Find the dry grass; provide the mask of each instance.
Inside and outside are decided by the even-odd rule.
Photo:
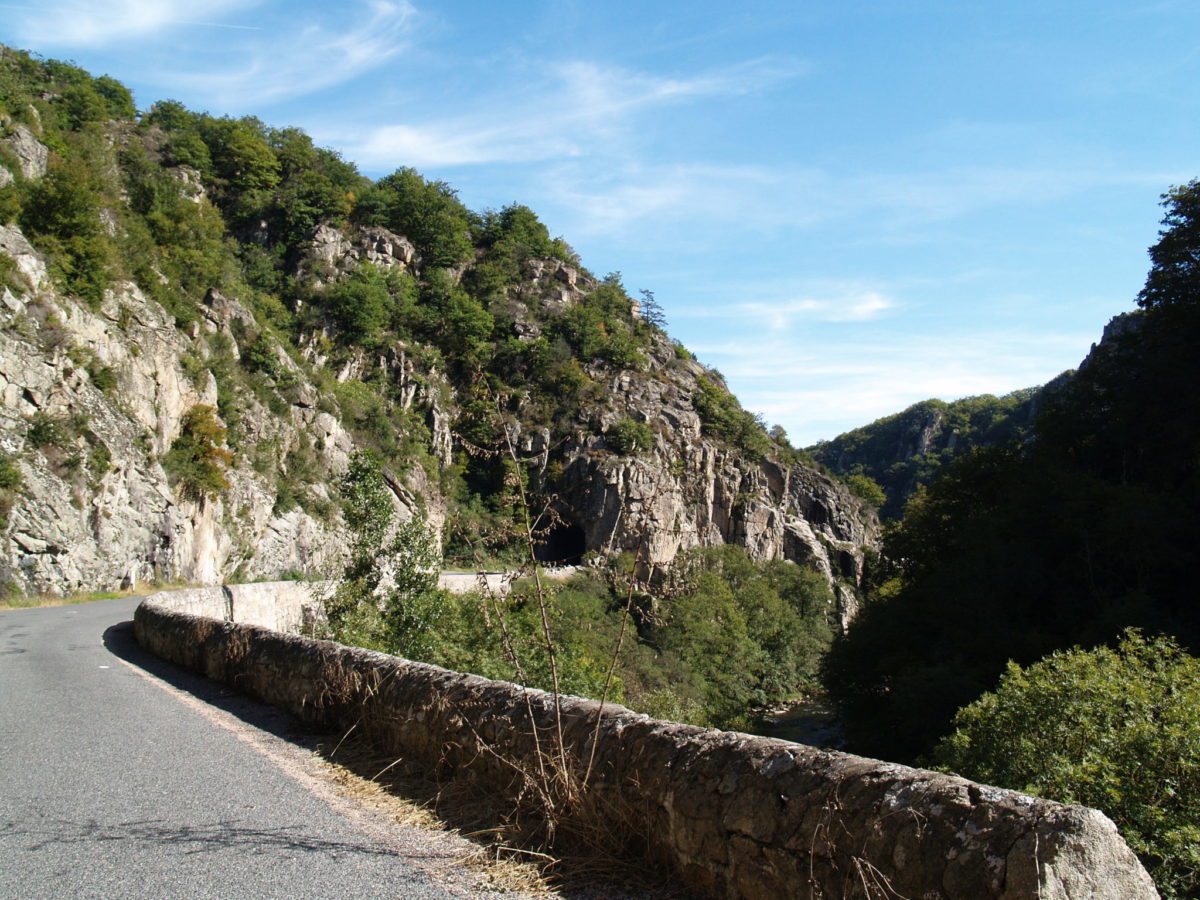
[[[146,583],[132,590],[83,592],[66,595],[44,594],[25,594],[17,593],[0,595],[0,610],[51,607],[87,603],[102,600],[141,596],[145,596],[159,591],[188,586],[181,584],[166,585],[155,583]]]
[[[444,798],[437,785],[420,775],[406,772],[359,740],[347,739],[332,747],[321,746],[318,750],[328,767],[330,777],[342,793],[352,798],[361,806],[385,818],[394,824],[464,834],[463,826],[474,820],[462,797]],[[494,847],[482,846],[476,841],[474,850],[464,855],[458,862],[471,868],[479,881],[495,891],[550,896],[553,892],[549,882],[543,875],[543,867],[531,861],[496,851]]]
[[[513,804],[462,777],[441,782],[430,779],[426,768],[380,754],[366,743],[351,737],[319,750],[335,770],[334,779],[363,803],[392,817],[398,823],[449,830],[472,840],[479,848],[463,862],[479,869],[484,880],[495,889],[546,895],[568,894],[573,897],[668,898],[686,896],[673,887],[663,867],[621,845],[630,830],[612,824],[612,810],[588,811],[586,798],[574,813],[554,823],[557,839],[551,849],[546,846],[546,823],[535,805]]]

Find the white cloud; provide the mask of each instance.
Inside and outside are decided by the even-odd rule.
[[[866,290],[852,292],[836,297],[812,298],[795,298],[773,303],[765,302],[751,302],[738,304],[725,310],[727,315],[759,317],[765,319],[773,330],[780,331],[790,329],[796,319],[814,319],[819,321],[845,323],[870,321],[895,306],[895,302],[876,291]]]
[[[167,29],[190,26],[243,29],[247,26],[212,21],[231,11],[241,11],[256,4],[232,0],[110,0],[81,4],[13,5],[3,4],[0,8],[13,11],[9,23],[20,42],[35,46],[91,47],[118,41],[145,37]]]
[[[46,49],[61,47],[106,47],[115,51],[135,41],[139,49],[131,60],[144,66],[143,77],[152,79],[160,90],[183,91],[191,98],[227,109],[260,112],[254,105],[307,94],[346,81],[387,62],[405,50],[416,11],[408,0],[361,0],[318,12],[296,13],[290,5],[256,0],[108,0],[101,2],[55,6],[0,5],[15,12],[10,26],[21,43]],[[245,13],[254,9],[257,25],[244,25]],[[220,37],[204,32],[208,29],[221,29]],[[160,43],[146,47],[151,38]]]
[[[175,75],[174,81],[199,93],[224,106],[245,107],[308,94],[346,81],[388,62],[408,48],[407,40],[417,10],[406,0],[367,0],[353,9],[338,6],[328,22],[301,19],[290,26],[272,30],[268,39],[257,37],[246,48],[232,45],[224,48],[225,63]]]
[[[986,393],[1001,394],[1045,383],[1066,368],[1061,361],[1071,360],[1070,367],[1081,361],[1097,334],[1031,334],[1026,332],[997,330],[985,335],[937,334],[875,334],[862,340],[842,339],[809,342],[777,339],[735,340],[691,346],[702,360],[720,369],[745,407],[763,414],[767,421],[782,424],[795,444],[806,445],[898,412],[918,401],[934,397],[947,400]]]
[[[525,163],[590,156],[622,157],[627,152],[635,119],[641,114],[671,105],[722,96],[735,96],[759,90],[802,73],[805,66],[796,60],[771,58],[751,61],[689,77],[661,77],[581,60],[556,63],[522,79],[527,83],[547,85],[542,90],[516,89],[505,80],[492,95],[477,101],[476,110],[461,116],[387,123],[369,129],[363,139],[343,144],[346,155],[368,167],[404,164],[420,167],[496,163]]]

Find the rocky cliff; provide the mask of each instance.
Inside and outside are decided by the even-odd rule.
[[[475,215],[458,205],[451,190],[405,169],[374,184],[294,130],[268,130],[254,120],[217,120],[165,103],[140,121],[71,122],[53,89],[66,76],[87,87],[79,70],[29,67],[49,88],[29,91],[27,107],[10,105],[0,128],[0,397],[0,445],[8,486],[1,486],[0,580],[19,590],[61,592],[155,579],[210,583],[332,571],[347,546],[337,482],[353,453],[367,447],[382,458],[400,516],[422,515],[451,549],[472,544],[476,532],[503,525],[515,468],[527,472],[528,488],[556,514],[539,551],[550,562],[636,551],[649,569],[664,567],[688,547],[741,543],[758,559],[785,558],[816,568],[837,590],[845,620],[878,529],[873,510],[767,433],[711,373],[640,314],[616,278],[598,279],[523,206]],[[320,201],[295,195],[323,178],[332,185]]]

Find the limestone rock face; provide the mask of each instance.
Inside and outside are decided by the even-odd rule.
[[[879,546],[879,524],[873,510],[835,479],[807,466],[768,459],[757,460],[706,435],[693,401],[703,367],[692,360],[677,360],[673,346],[664,339],[652,348],[652,378],[637,372],[620,372],[607,387],[608,404],[592,414],[599,419],[601,434],[591,434],[568,450],[561,496],[564,518],[583,531],[587,549],[607,554],[641,549],[650,567],[668,566],[678,553],[694,547],[711,547],[729,543],[742,545],[754,559],[787,559],[817,569],[835,589],[843,623],[857,610],[853,588],[861,583],[867,552]],[[615,452],[609,435],[617,421],[630,418],[648,425],[655,435],[653,448],[630,454]],[[548,441],[548,435],[526,435],[522,450],[535,452]]]
[[[410,241],[381,227],[356,227],[348,232],[328,224],[322,224],[314,231],[302,270],[317,286],[334,282],[351,271],[362,261],[383,268],[393,268],[414,273],[420,262],[420,256]]]
[[[8,130],[8,135],[0,138],[0,144],[16,158],[21,175],[27,179],[38,178],[45,174],[49,156],[49,149],[38,140],[34,132],[22,124],[5,121],[0,121],[0,134]],[[13,174],[0,165],[0,187],[12,182]]]
[[[211,583],[276,576],[291,570],[331,574],[346,551],[346,537],[332,487],[358,445],[344,423],[338,391],[316,386],[309,373],[323,369],[353,398],[384,384],[390,403],[424,424],[425,462],[387,476],[394,507],[402,520],[420,511],[440,537],[447,514],[436,469],[453,467],[459,443],[453,428],[470,398],[460,396],[430,348],[405,340],[371,350],[336,345],[337,335],[317,330],[300,341],[295,359],[236,296],[209,289],[194,321],[181,330],[171,314],[132,283],[117,283],[94,310],[54,290],[44,261],[17,228],[0,228],[0,251],[15,261],[17,283],[0,294],[0,447],[19,467],[23,482],[0,536],[0,578],[24,590],[63,592],[155,578]],[[760,458],[709,434],[697,410],[702,379],[718,378],[655,332],[643,367],[618,371],[596,359],[583,367],[598,390],[571,420],[524,427],[512,416],[512,434],[523,456],[535,459],[537,486],[554,495],[572,557],[638,550],[647,568],[662,568],[688,548],[740,544],[756,559],[786,558],[817,569],[834,588],[843,623],[853,615],[868,553],[878,542],[875,514],[836,480],[785,458]],[[317,227],[297,271],[318,290],[347,276],[361,261],[417,274],[420,261],[410,241],[385,229]],[[190,409],[218,406],[236,455],[224,490],[202,499],[184,497],[164,467]],[[594,277],[560,260],[528,260],[526,279],[496,301],[508,304],[516,336],[528,338],[599,286]],[[631,422],[654,439],[633,451],[615,435]],[[184,171],[179,182],[186,196],[193,179]]]
[[[179,497],[161,463],[180,433],[182,418],[195,405],[218,405],[210,338],[221,334],[235,359],[242,339],[254,326],[254,316],[235,299],[212,290],[206,299],[201,323],[190,333],[177,329],[171,316],[131,283],[116,284],[96,311],[51,290],[44,262],[17,228],[0,228],[0,250],[14,260],[26,287],[0,293],[0,447],[20,470],[22,482],[0,537],[0,579],[22,590],[59,593],[111,587],[152,578],[206,583],[267,577],[291,570],[323,572],[335,565],[346,548],[342,529],[296,506],[279,508],[280,480],[301,463],[317,468],[324,483],[344,470],[355,444],[336,416],[316,404],[317,391],[282,349],[274,346],[277,366],[291,378],[290,402],[269,411],[257,397],[240,394],[234,402],[240,418],[237,461],[227,474],[230,487],[217,498],[195,501]],[[410,515],[420,492],[429,489],[423,472],[395,496],[400,515]],[[329,503],[326,483],[306,484],[309,509]],[[48,426],[53,440],[36,447]]]

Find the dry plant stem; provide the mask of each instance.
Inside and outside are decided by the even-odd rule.
[[[527,680],[507,627],[507,623],[496,593],[488,588],[486,596],[494,606],[495,617],[501,636],[502,645],[518,679],[523,685]],[[532,735],[535,745],[536,756],[541,783],[545,784],[547,778],[544,765],[544,755],[541,749],[540,737],[536,724],[536,720],[529,695],[526,691],[524,697]]]
[[[610,660],[596,714],[588,762],[581,785],[581,790],[586,790],[593,770],[599,737],[603,709],[609,694],[613,677],[621,653],[629,619],[636,582],[637,568],[640,562],[644,543],[640,539],[631,568],[631,574],[620,629]]]
[[[545,589],[541,575],[541,568],[537,560],[533,524],[530,519],[528,500],[517,454],[509,431],[504,429],[505,441],[510,458],[517,470],[516,482],[524,524],[524,535],[528,554],[533,572],[544,641],[546,646],[553,691],[555,710],[556,747],[562,772],[568,772],[562,726],[560,685],[554,641],[551,633]]]

